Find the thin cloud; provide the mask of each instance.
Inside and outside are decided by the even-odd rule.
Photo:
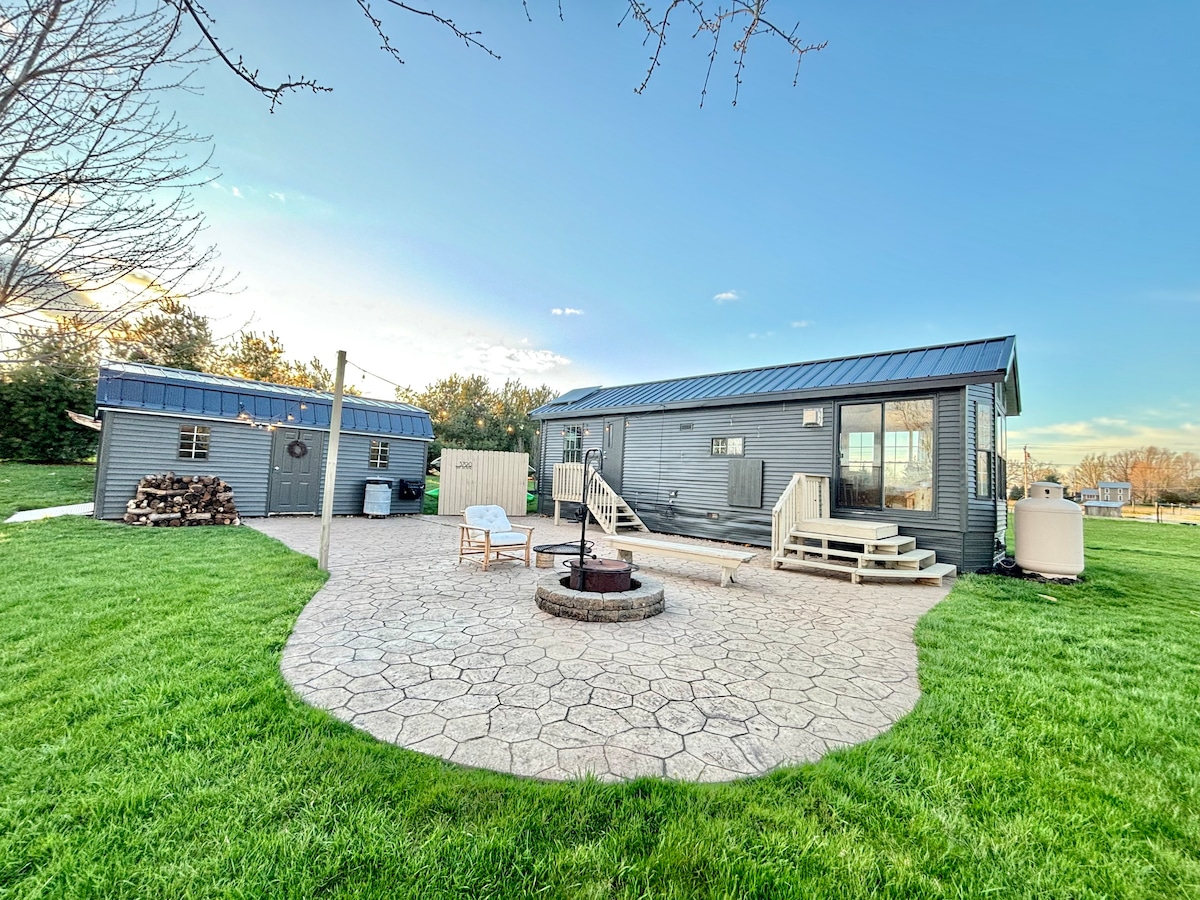
[[[281,192],[272,192],[268,195],[270,199],[276,200],[281,203],[286,203],[286,196]]]
[[[1133,421],[1108,417],[1098,417],[1090,420],[1061,422],[1010,429],[1008,436],[1011,459],[1019,456],[1021,447],[1027,444],[1032,455],[1071,466],[1087,453],[1108,452],[1151,445],[1169,448],[1174,452],[1200,451],[1200,424],[1176,419],[1164,424]]]
[[[805,328],[809,327],[813,323],[809,320],[795,320],[790,323],[792,328]]]
[[[491,344],[481,341],[473,341],[466,352],[459,355],[459,369],[471,373],[506,378],[514,375],[542,373],[571,363],[570,359],[547,349],[532,349],[524,347],[512,347],[501,344]]]
[[[233,186],[229,189],[233,197],[241,199],[243,196],[241,192],[237,186]]]
[[[584,311],[580,309],[568,307],[551,309],[551,314],[555,316],[580,316],[584,315]]]
[[[721,292],[713,296],[713,299],[716,303],[721,304],[728,302],[738,301],[742,299],[739,291],[735,290],[731,290]]]

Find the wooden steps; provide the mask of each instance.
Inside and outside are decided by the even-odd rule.
[[[772,558],[772,568],[793,567],[804,570],[849,574],[854,584],[870,579],[905,580],[914,582],[940,584],[943,578],[956,574],[956,566],[937,562],[935,551],[919,549],[914,538],[896,534],[897,527],[880,523],[847,523],[852,526],[866,525],[857,536],[845,535],[846,528],[826,529],[833,520],[804,520],[791,530],[779,553]],[[879,534],[890,529],[893,534]]]

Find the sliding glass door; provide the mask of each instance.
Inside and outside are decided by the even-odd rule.
[[[926,398],[865,404],[845,404],[840,407],[838,488],[837,501],[839,506],[869,509],[904,509],[918,511],[933,511],[933,399]]]

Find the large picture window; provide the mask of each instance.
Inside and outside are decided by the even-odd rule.
[[[562,461],[566,463],[582,461],[581,445],[582,441],[582,426],[576,425],[569,425],[563,429],[563,452]]]
[[[840,407],[838,505],[845,507],[933,511],[933,399],[919,399],[866,404],[847,404]]]

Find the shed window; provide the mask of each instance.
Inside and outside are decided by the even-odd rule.
[[[210,443],[210,430],[209,426],[185,425],[180,427],[179,447],[178,456],[182,459],[208,459]]]
[[[371,440],[369,453],[368,468],[375,469],[387,469],[389,465],[390,442],[386,441]]]
[[[582,425],[570,425],[565,427],[562,433],[563,437],[563,449],[562,462],[567,463],[577,463],[582,461],[581,445],[582,433]]]
[[[716,456],[740,456],[744,455],[744,439],[741,437],[718,437],[711,440],[711,455]]]
[[[844,404],[840,409],[838,502],[843,507],[900,509],[933,511],[933,399],[919,399],[867,404]]]
[[[976,474],[975,493],[977,498],[988,499],[995,497],[994,479],[993,477],[995,461],[996,441],[993,407],[990,402],[974,401],[976,443]]]

